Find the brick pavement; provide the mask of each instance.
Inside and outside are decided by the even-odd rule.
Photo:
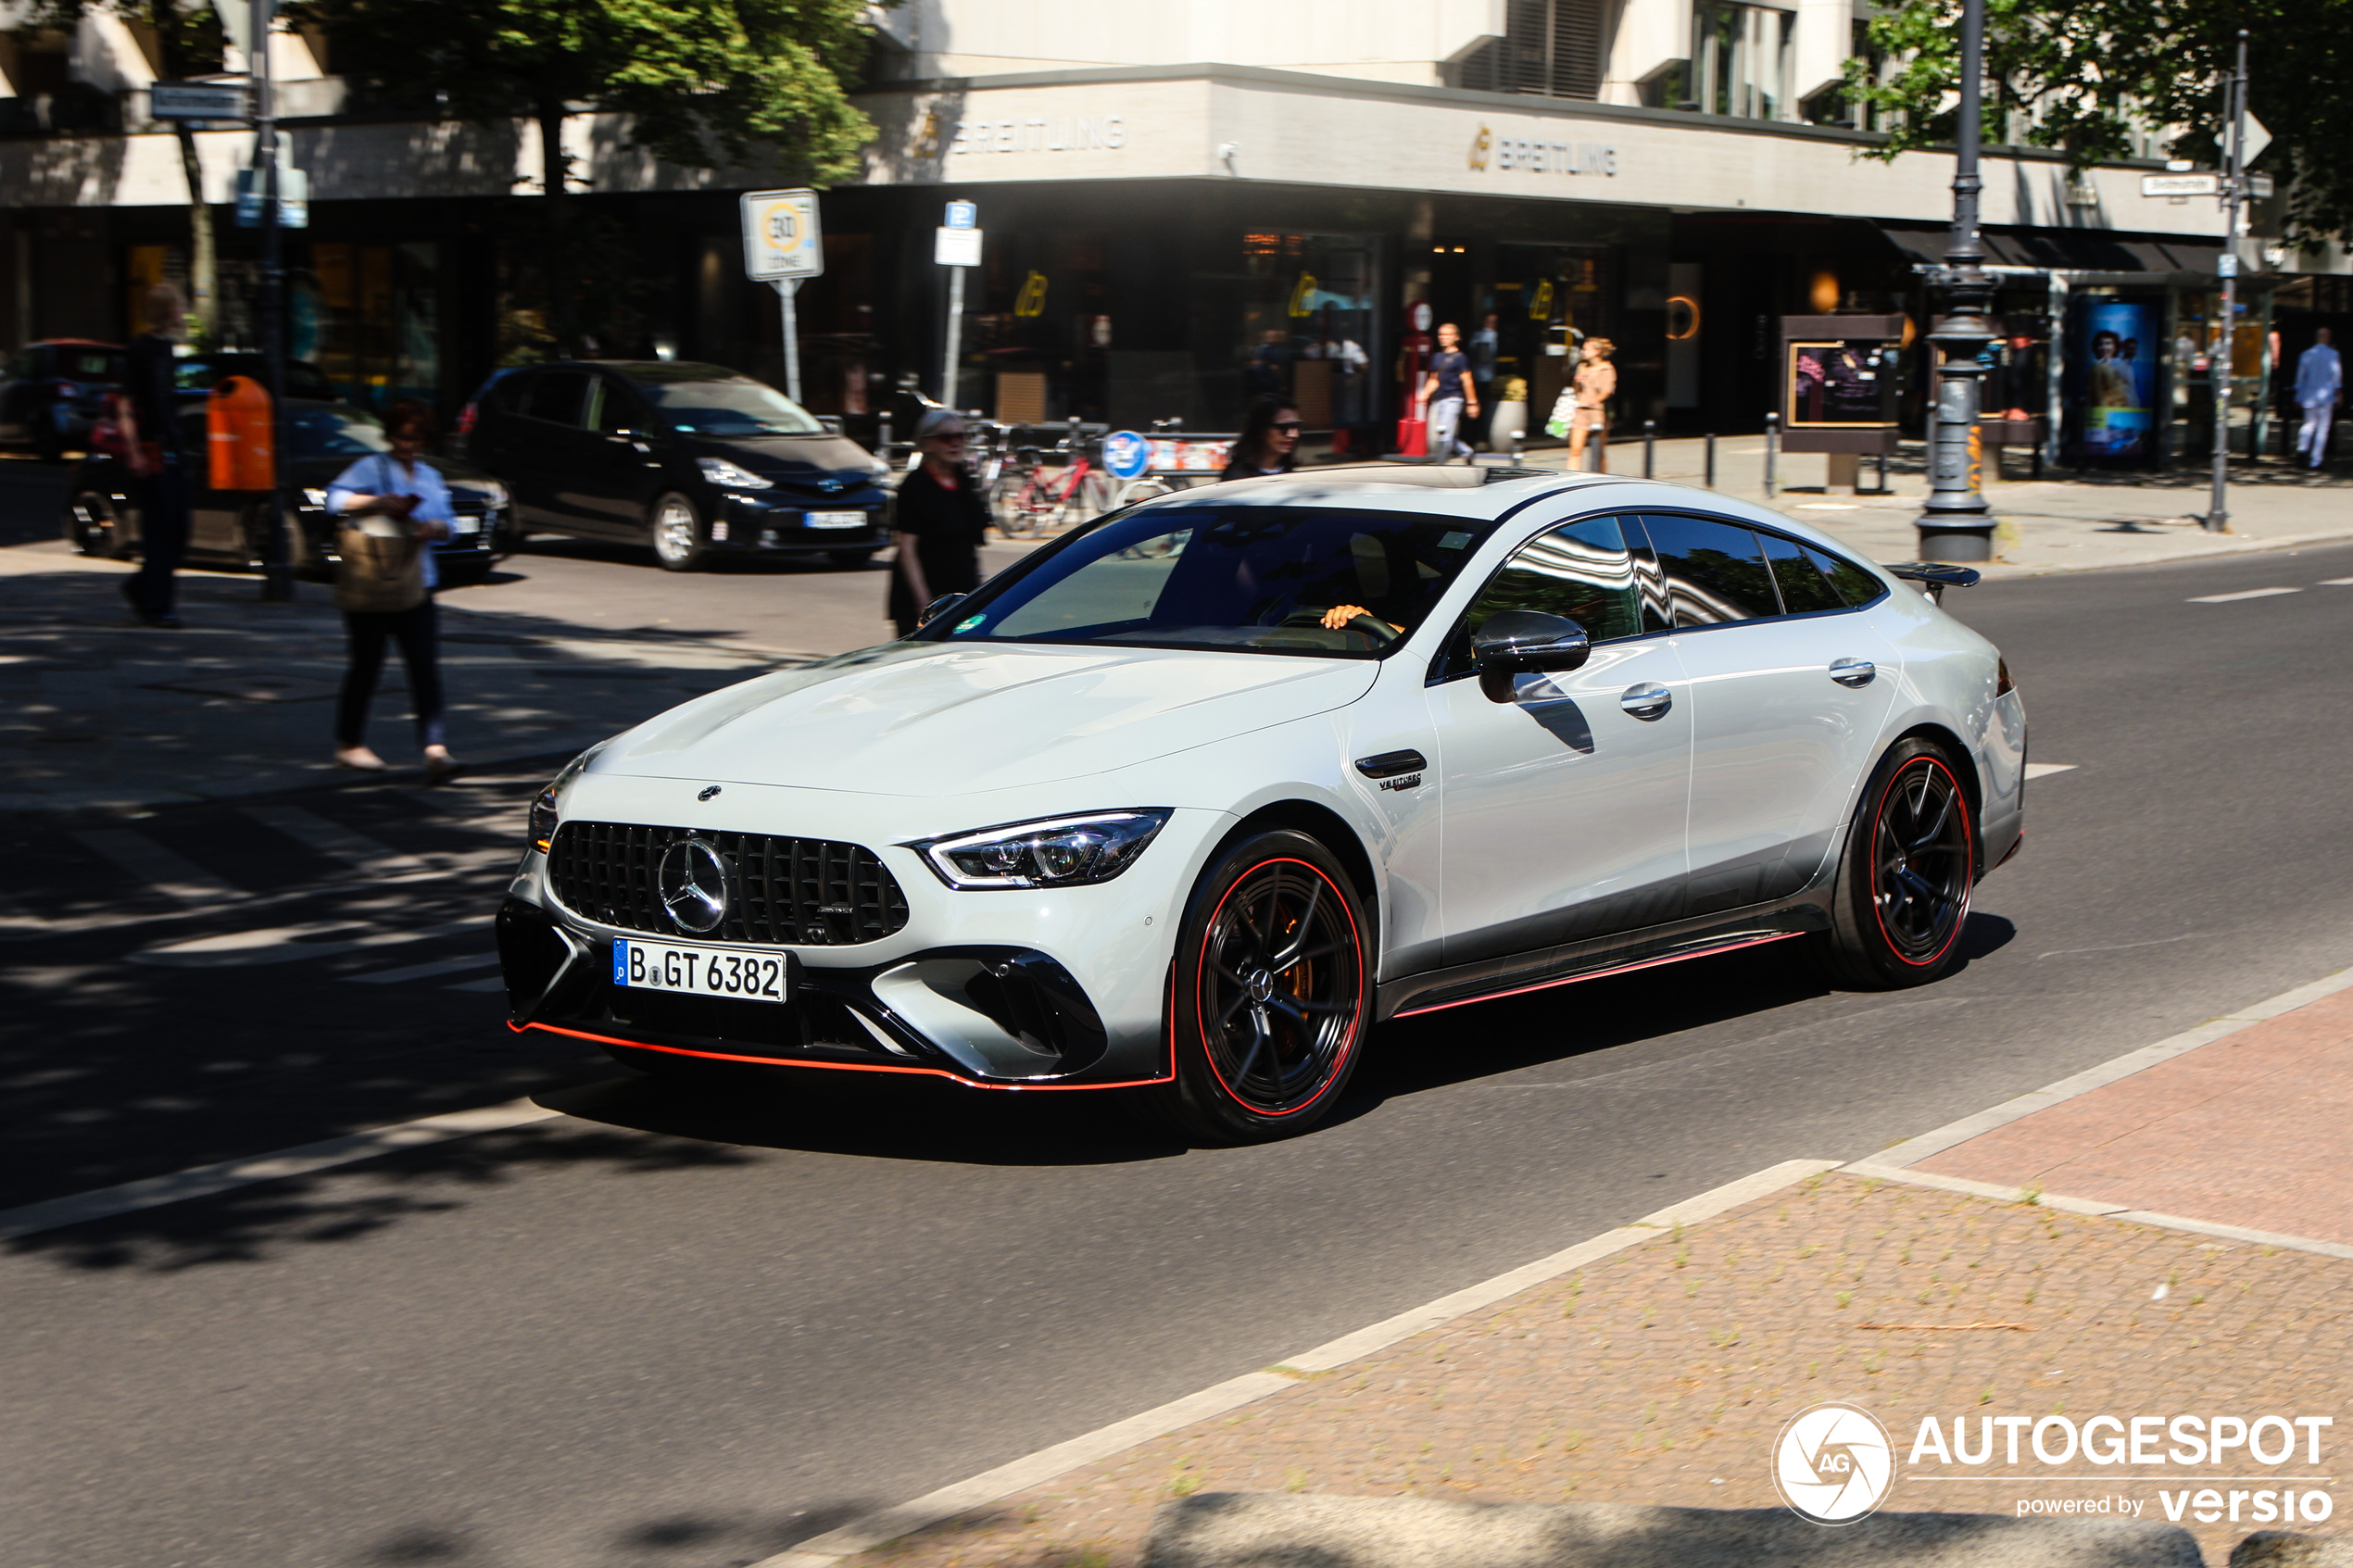
[[[877,1550],[895,1568],[1121,1568],[1135,1562],[1154,1504],[1196,1490],[1253,1490],[1753,1508],[1776,1504],[1765,1456],[1781,1424],[1807,1404],[1842,1398],[1874,1411],[1906,1448],[1921,1417],[2221,1411],[2331,1413],[2353,1392],[2353,1321],[2344,1311],[2353,1261],[1831,1173],[1633,1248],[1226,1416],[1202,1422]],[[2149,1517],[2163,1468],[2120,1466],[2100,1486],[2016,1485],[1997,1478],[2037,1469],[1994,1464],[1981,1481],[1900,1484],[1889,1508],[2011,1512],[2019,1497],[2145,1496]],[[2199,1525],[2184,1518],[2216,1564],[2255,1524]]]
[[[2353,1173],[2345,1129],[2353,1125],[2353,992],[2347,990],[2261,1023],[1919,1160],[1914,1169],[2016,1187],[2033,1184],[2049,1192],[2275,1233],[2353,1245]]]
[[[1833,1171],[1632,1248],[1233,1411],[1159,1437],[875,1550],[895,1568],[1120,1568],[1136,1562],[1156,1503],[1197,1491],[1285,1491],[1740,1508],[1776,1504],[1766,1456],[1782,1423],[1818,1399],[1845,1399],[1878,1413],[1906,1453],[1921,1419],[2210,1413],[2330,1415],[2353,1443],[2353,1260]],[[2353,991],[2340,991],[2047,1108],[1919,1161],[1915,1170],[2305,1237],[2353,1243],[2353,1170],[2343,1132],[2353,1099]],[[2165,1519],[2158,1492],[2183,1487],[2181,1466],[2101,1466],[2097,1482],[2068,1482],[2031,1461],[2023,1465],[1905,1467],[1888,1508],[2011,1513],[2021,1498],[2137,1497],[2146,1518]],[[2261,1522],[2250,1496],[2237,1521],[2182,1519],[2216,1565]],[[2334,1475],[2328,1447],[2317,1470],[2300,1461],[2268,1474]],[[2293,1527],[2344,1537],[2353,1525],[2335,1520]]]

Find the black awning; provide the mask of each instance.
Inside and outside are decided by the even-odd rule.
[[[2221,242],[2119,235],[2106,231],[2039,228],[1987,228],[1981,232],[1987,261],[2001,265],[2058,270],[2127,274],[2169,275],[2182,273],[2213,276]],[[1943,265],[1950,226],[1881,220],[1876,226],[1896,248],[1918,264]]]

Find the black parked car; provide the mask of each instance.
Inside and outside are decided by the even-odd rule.
[[[103,414],[106,395],[120,387],[124,371],[125,350],[120,345],[88,340],[58,339],[31,343],[10,357],[0,379],[0,446],[31,450],[44,461],[61,461],[65,449],[85,447],[92,423]]]
[[[308,576],[329,576],[337,558],[333,522],[325,509],[326,487],[358,458],[391,449],[376,416],[349,405],[291,399],[283,406],[287,482],[296,493],[295,567]],[[249,493],[215,492],[209,488],[205,407],[200,403],[182,408],[185,449],[191,454],[191,562],[255,568],[263,560],[260,527],[268,515],[262,498]],[[451,537],[435,544],[439,580],[447,585],[478,579],[513,547],[512,515],[504,485],[465,460],[428,457],[449,487],[456,524]],[[110,457],[93,453],[69,490],[64,519],[65,536],[84,555],[129,558],[138,554],[140,485]]]
[[[484,385],[461,413],[457,426],[468,458],[508,483],[521,529],[649,544],[663,568],[688,571],[719,552],[822,554],[840,567],[860,565],[887,542],[888,495],[879,483],[887,470],[867,452],[763,383],[712,365],[656,361],[549,364],[500,372]]]

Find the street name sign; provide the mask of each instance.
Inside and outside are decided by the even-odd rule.
[[[2221,176],[2214,173],[2171,173],[2144,175],[2140,181],[2144,197],[2163,197],[2212,196],[2221,194]]]
[[[177,82],[157,81],[149,88],[149,115],[155,119],[243,120],[250,118],[247,86],[240,82]]]
[[[805,189],[745,194],[738,201],[748,279],[770,282],[802,279],[823,275],[824,258],[816,192]]]

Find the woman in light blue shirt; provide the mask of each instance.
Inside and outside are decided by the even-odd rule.
[[[341,767],[381,772],[388,766],[364,741],[368,710],[380,673],[387,639],[396,641],[404,659],[428,782],[440,782],[458,770],[446,743],[441,684],[437,665],[436,608],[432,596],[438,583],[432,542],[450,535],[453,519],[449,493],[442,477],[421,455],[438,430],[432,409],[421,401],[405,398],[387,410],[386,428],[391,450],[359,458],[328,487],[326,506],[330,514],[346,517],[384,516],[406,523],[422,549],[426,597],[413,608],[396,611],[344,611],[350,658],[336,709],[335,760]]]

